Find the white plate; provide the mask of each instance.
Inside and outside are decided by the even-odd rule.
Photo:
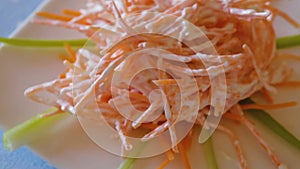
[[[48,107],[33,102],[23,96],[23,91],[29,86],[55,78],[64,69],[58,57],[64,50],[56,49],[28,49],[8,46],[4,46],[0,52],[0,76],[1,80],[0,87],[1,91],[0,100],[0,128],[7,129],[39,113],[48,108]],[[76,119],[71,117],[63,124],[58,132],[31,144],[30,148],[52,164],[61,169],[104,168],[116,168],[121,163],[122,159],[107,152],[96,146],[85,134],[82,130]],[[230,125],[237,134],[240,139],[248,160],[250,168],[260,168],[271,169],[275,168],[268,157],[249,133],[242,127],[235,123]],[[82,37],[76,32],[60,28],[50,27],[33,24],[27,22],[15,35],[15,37],[49,39]],[[300,150],[295,149],[275,135],[269,132],[258,124],[256,124],[258,128],[283,162],[287,164],[291,169],[299,168]],[[232,169],[237,168],[236,157],[229,139],[222,133],[217,132],[214,137],[214,144],[216,149],[217,159],[220,164],[221,169]],[[273,112],[272,115],[300,139],[299,105],[296,107]],[[83,5],[83,2],[79,0],[55,0],[47,2],[42,9],[44,11],[59,12],[61,8],[73,8],[77,9]],[[297,6],[300,6],[300,1],[296,0],[288,1],[276,1],[277,6],[286,11],[300,22],[300,12]],[[189,154],[193,168],[206,168],[202,153],[201,146],[193,142],[193,148]],[[290,100],[295,100],[300,101],[300,90],[290,89],[280,90],[276,98],[277,101]],[[295,29],[279,18],[275,24],[278,36],[300,33],[299,29]],[[135,164],[135,168],[155,168],[164,158],[164,156],[153,159],[148,159],[138,160]],[[180,156],[167,168],[183,168]],[[300,71],[298,62],[290,64],[297,68],[295,78],[299,77]],[[290,50],[299,54],[299,49],[295,48]]]

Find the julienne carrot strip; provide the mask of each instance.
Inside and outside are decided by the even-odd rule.
[[[188,158],[187,153],[185,150],[184,145],[183,147],[182,143],[178,143],[178,146],[177,144],[180,153],[182,157],[184,163],[185,169],[191,169],[191,166]]]
[[[172,159],[173,161],[175,157],[174,156],[173,152],[171,150],[167,150],[169,151],[165,151],[167,152],[165,153],[167,157],[159,166],[159,167],[156,168],[158,169],[163,169],[169,164]]]
[[[191,147],[193,132],[192,131],[194,130],[191,130],[188,134],[183,140],[182,143],[184,147],[188,149],[189,148]]]
[[[264,5],[265,8],[270,10],[274,12],[272,13],[274,13],[280,16],[286,20],[295,27],[298,28],[300,27],[299,23],[292,18],[287,14],[275,8],[268,5]]]
[[[76,16],[80,16],[82,13],[80,11],[69,9],[64,9],[63,8],[62,13],[66,15]]]
[[[300,87],[300,81],[287,81],[289,82],[284,82],[274,85],[277,87]]]
[[[69,58],[68,56],[68,60],[72,63],[74,63],[76,59],[76,53],[68,43],[65,43],[64,48],[65,46],[65,50],[67,51]]]
[[[278,38],[278,42],[279,41],[283,40],[282,41],[280,44],[280,45],[285,46],[285,45],[289,45],[290,44],[285,44],[285,42],[289,42],[293,44],[298,45],[300,42],[300,35],[295,35],[297,36],[290,37],[286,37]],[[277,57],[283,57],[285,59],[290,59],[300,61],[300,57],[299,55],[291,54],[284,53],[284,54],[277,55]],[[290,38],[291,38],[291,40],[287,40]]]
[[[263,95],[263,96],[268,103],[273,104],[274,102],[274,100],[271,95],[269,91],[267,91],[264,87],[261,91],[261,92]]]
[[[231,113],[225,113],[223,116],[228,119],[233,120],[239,122],[241,122],[241,120],[240,116],[237,116]]]
[[[174,160],[175,156],[174,158],[174,154],[172,150],[167,150],[169,151],[166,151],[167,158],[171,161],[172,160]]]
[[[74,17],[60,15],[46,12],[37,12],[36,15],[42,17],[50,19],[58,20],[62,21],[67,22],[71,21],[73,18]],[[89,23],[87,23],[83,18],[83,20],[79,20],[75,23],[83,24],[84,25],[89,25]]]
[[[156,168],[158,169],[163,169],[169,164],[170,160],[167,158],[160,164],[160,166]]]
[[[289,102],[276,104],[267,105],[259,104],[245,104],[241,105],[241,108],[245,110],[246,109],[258,109],[265,110],[280,109],[285,108],[292,107],[297,105],[297,102],[293,101]]]
[[[153,80],[153,82],[157,85],[161,86],[172,85],[177,84],[177,83],[175,79],[161,79],[159,80]]]
[[[152,130],[156,129],[158,126],[157,124],[149,123],[143,123],[141,126],[141,127]]]
[[[37,16],[44,17],[49,19],[53,19],[57,20],[66,21],[66,22],[72,20],[72,17],[64,16],[50,13],[46,12],[37,12],[36,14]]]

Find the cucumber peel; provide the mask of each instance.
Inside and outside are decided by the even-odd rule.
[[[23,145],[29,144],[30,143],[54,131],[53,125],[69,116],[69,113],[63,113],[57,114],[50,116],[42,116],[44,115],[53,112],[57,111],[57,109],[56,108],[52,108],[48,110],[39,115],[37,115],[26,121],[10,129],[3,134],[3,143],[5,148],[10,151],[14,150]]]
[[[71,46],[76,47],[80,47],[84,45],[85,45],[88,40],[89,39],[83,39],[63,40],[42,40],[32,39],[12,38],[8,38],[0,37],[0,43],[4,43],[6,44],[24,47],[63,47],[65,43],[69,44]],[[276,39],[276,45],[277,49],[281,49],[295,46],[300,45],[300,34],[298,35],[297,35],[282,37]]]
[[[120,165],[118,168],[119,169],[130,169],[131,168],[133,164],[136,159],[137,158],[126,158]]]
[[[276,39],[276,45],[277,49],[281,49],[285,48],[292,47],[300,45],[300,33],[299,35],[295,35],[291,36],[281,37]]]
[[[246,110],[247,115],[248,115],[255,119],[256,120],[261,123],[280,137],[286,141],[300,150],[300,140],[291,133],[284,127],[271,116],[266,112],[262,110],[252,109],[248,109],[250,110]],[[241,102],[244,103],[249,103],[253,104],[254,103],[252,100],[248,99]]]
[[[66,43],[73,47],[81,47],[85,45],[87,41],[87,39],[83,39],[65,40],[47,40],[29,39],[12,38],[8,38],[0,37],[0,43],[4,43],[10,45],[18,46],[23,47],[64,47],[64,46]]]
[[[208,169],[218,169],[218,165],[216,160],[213,144],[212,137],[211,137],[203,144],[204,146],[204,151],[207,162],[207,165]]]

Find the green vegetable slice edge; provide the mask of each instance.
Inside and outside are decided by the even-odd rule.
[[[259,122],[261,123],[280,137],[300,150],[300,140],[291,133],[284,127],[278,122],[270,115],[266,112],[262,110],[250,109],[245,111],[247,112],[247,116],[248,115],[255,119]],[[253,103],[255,102],[249,99],[244,100],[246,101],[242,101],[242,103]]]
[[[0,37],[0,42],[3,43],[11,45],[26,47],[63,47],[65,43],[67,43],[72,46],[75,47],[77,46],[78,47],[85,45],[85,44],[88,40],[89,39],[84,39],[64,40],[44,40],[30,39],[12,38],[8,38]],[[276,39],[276,45],[277,49],[281,49],[295,46],[300,45],[300,34],[298,35],[297,35],[282,37]]]
[[[55,127],[52,126],[70,116],[69,113],[62,113],[51,116],[46,117],[42,115],[57,111],[57,109],[56,108],[52,108],[48,110],[39,115],[37,115],[22,123],[10,129],[3,134],[3,142],[4,146],[6,149],[11,151],[16,149],[21,146],[28,144],[51,133],[55,131]]]
[[[208,169],[218,169],[218,166],[215,155],[213,143],[213,139],[211,136],[204,144],[204,151],[205,157],[207,161],[207,163]]]
[[[0,43],[4,43],[10,45],[18,46],[23,47],[64,47],[65,43],[66,43],[73,47],[81,47],[86,44],[87,40],[88,39],[83,39],[65,40],[47,40],[29,39],[12,38],[8,38],[0,37]]]

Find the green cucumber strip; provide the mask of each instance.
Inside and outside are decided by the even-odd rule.
[[[10,38],[8,38],[0,37],[0,43],[3,43],[16,46],[27,47],[64,47],[65,42],[66,43],[73,47],[82,47],[87,41],[87,39],[83,39],[67,40],[46,40],[28,39]]]
[[[252,117],[264,125],[269,129],[275,133],[280,137],[286,141],[300,150],[300,140],[297,138],[284,127],[271,116],[266,112],[262,110],[250,109],[248,110],[246,110],[247,115],[248,115]],[[256,103],[249,99],[247,99],[241,102],[242,103]]]
[[[87,41],[87,39],[64,40],[44,40],[28,39],[12,38],[8,38],[0,37],[0,41],[1,43],[5,43],[11,45],[26,47],[63,47],[65,43],[67,43],[72,46],[75,47],[80,47],[84,45]],[[281,49],[295,46],[300,45],[300,35],[292,35],[294,36],[289,36],[277,38],[276,41],[276,45],[277,49]]]
[[[26,121],[10,129],[3,134],[3,142],[4,146],[6,149],[11,151],[16,149],[21,146],[24,145],[28,144],[50,133],[54,130],[53,125],[55,125],[55,123],[60,121],[68,117],[70,113],[62,113],[50,116],[42,116],[44,115],[53,112],[57,111],[57,109],[56,108],[52,108],[48,110],[39,115],[37,115]]]
[[[300,45],[300,35],[292,35],[294,36],[289,36],[277,38],[276,41],[276,45],[277,49],[281,49],[285,48],[292,47]]]
[[[133,164],[136,159],[137,158],[126,158],[120,165],[118,168],[119,169],[130,169],[133,165]]]
[[[138,159],[136,158],[126,158],[120,165],[118,168],[119,169],[131,169],[133,165],[133,163]],[[138,151],[134,151],[132,152],[133,156],[135,156],[139,155],[146,145],[146,142],[142,142],[139,146],[137,150]]]
[[[218,166],[215,155],[214,150],[212,139],[212,137],[210,137],[204,144],[204,151],[208,166],[208,169],[218,169]]]

